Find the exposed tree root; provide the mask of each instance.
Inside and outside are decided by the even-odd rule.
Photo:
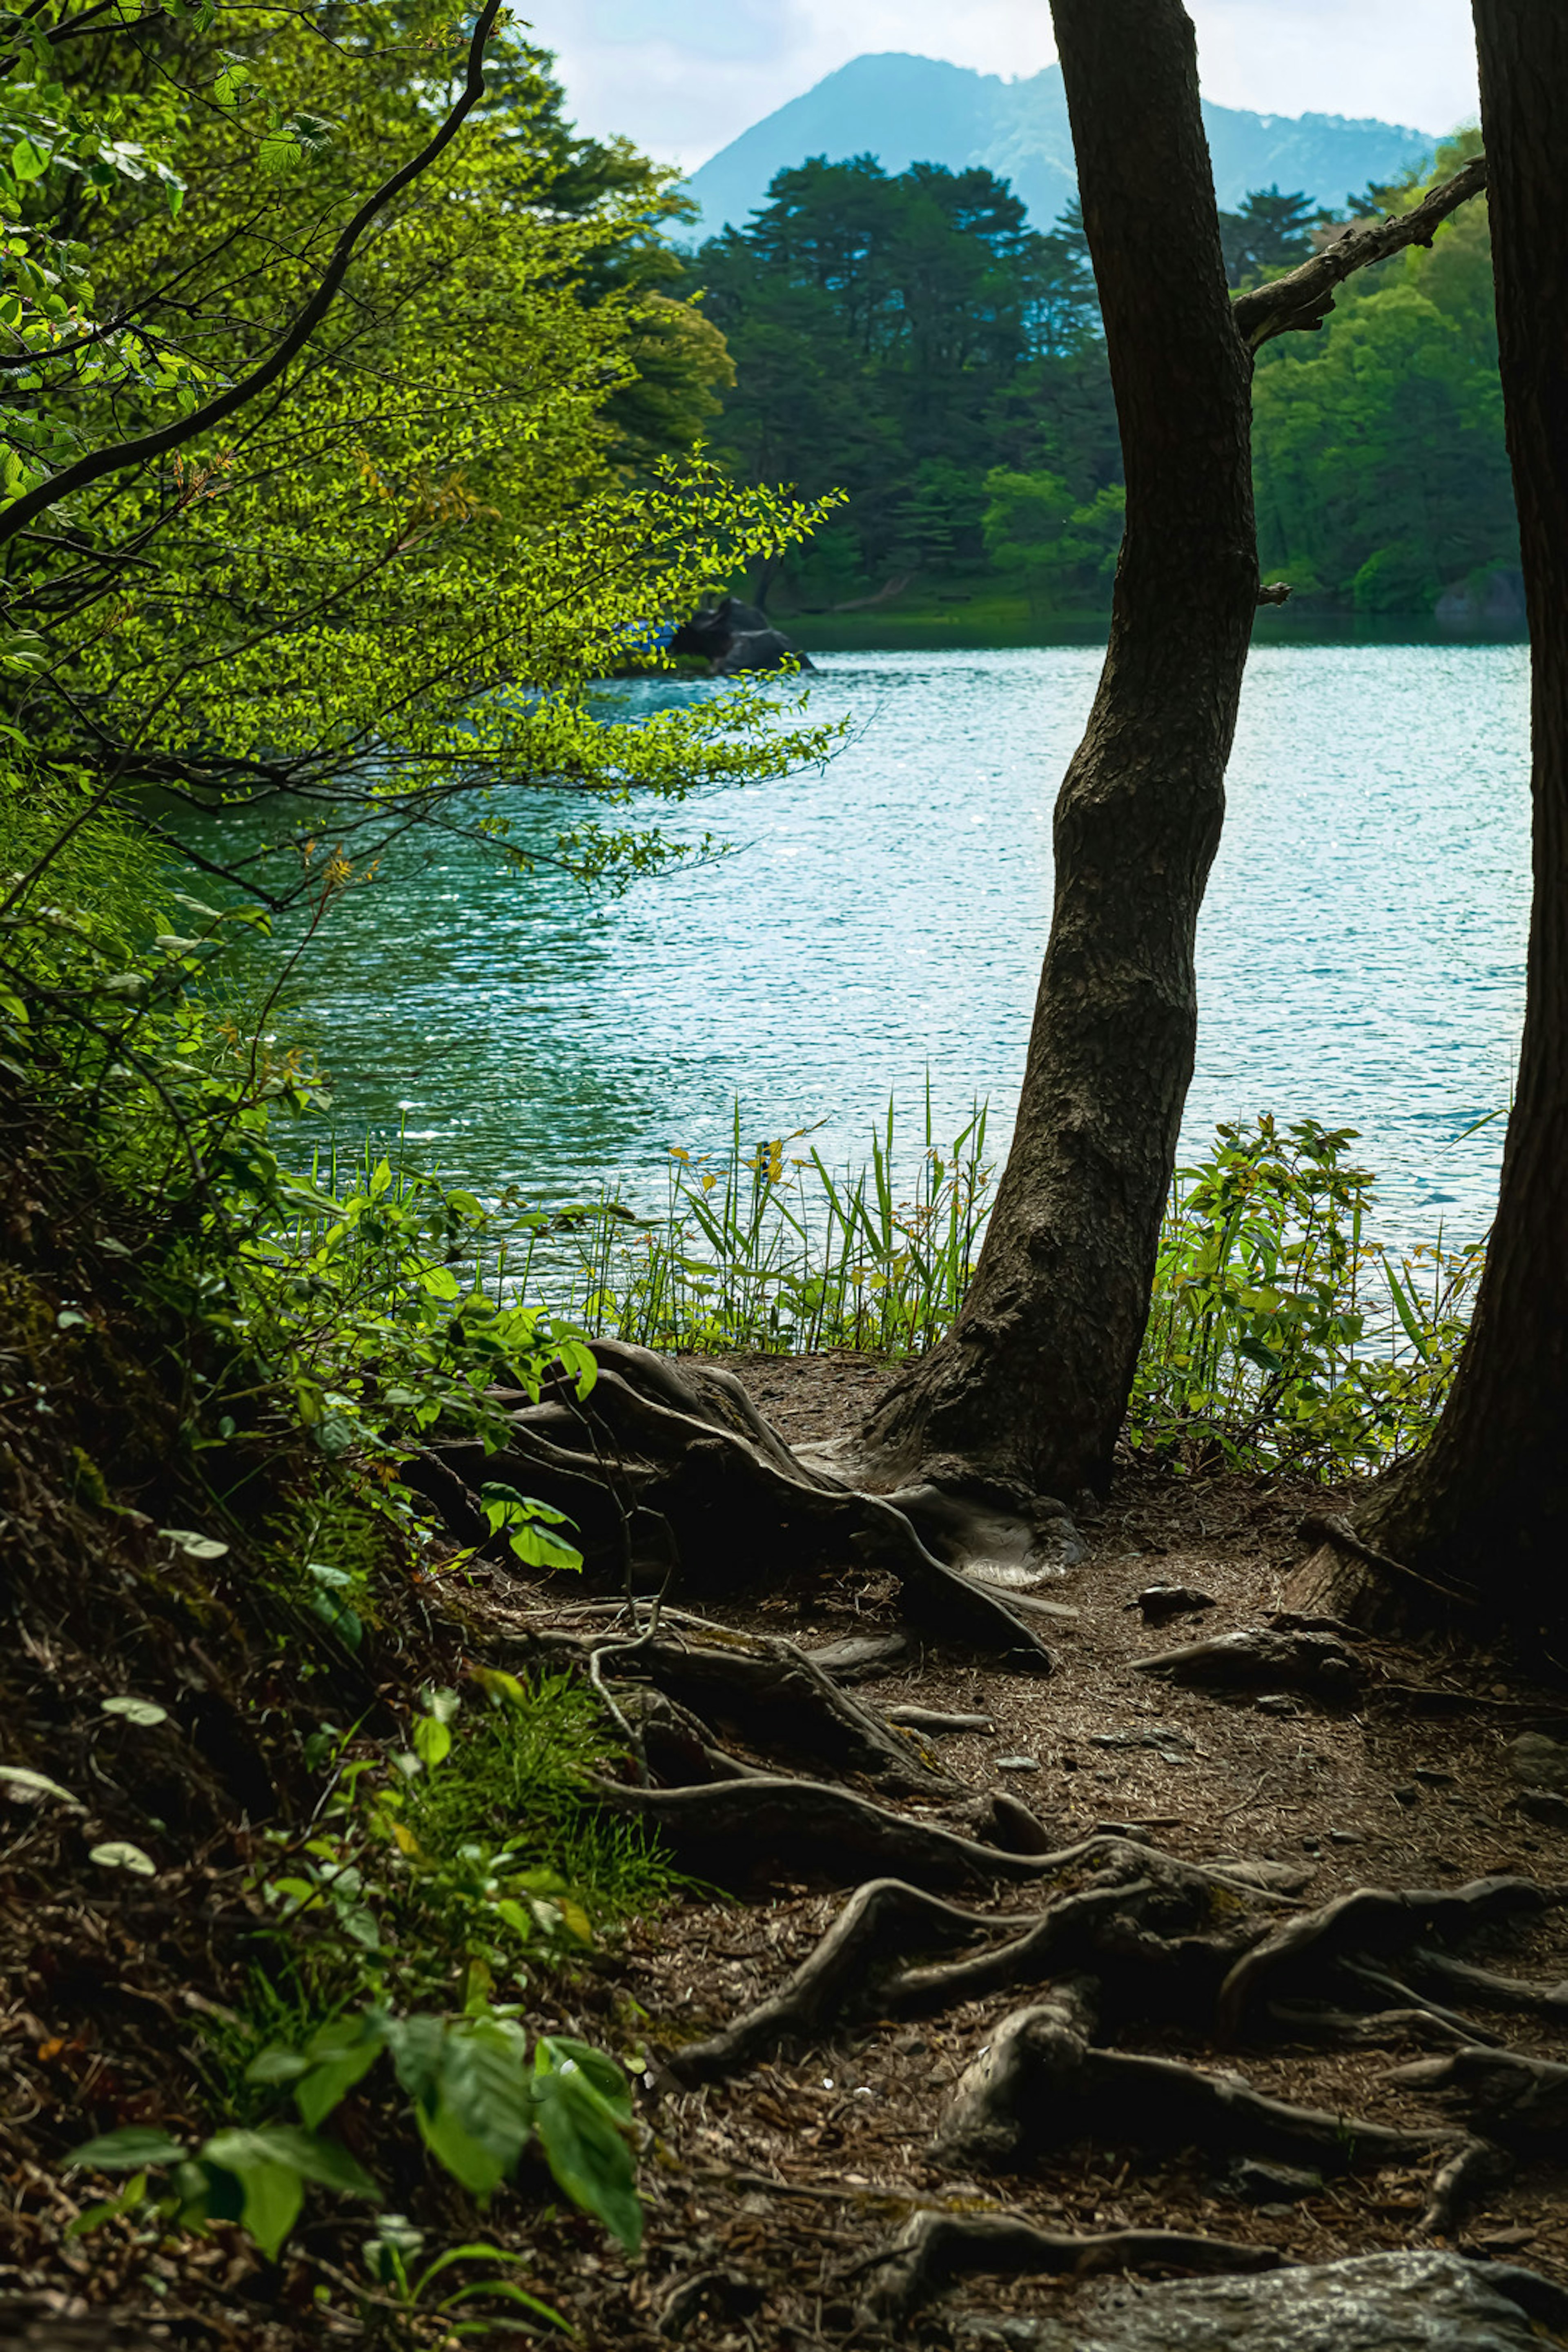
[[[1514,2168],[1508,2154],[1483,2139],[1467,2138],[1439,2168],[1433,2179],[1428,2204],[1418,2224],[1420,2234],[1452,2236],[1465,2210],[1476,2199],[1509,2178]]]
[[[1392,2078],[1415,2090],[1449,2095],[1491,2135],[1505,2141],[1559,2145],[1568,2142],[1568,2065],[1506,2049],[1472,2047],[1456,2050],[1447,2056],[1419,2061],[1394,2070]]]
[[[602,1780],[593,1784],[602,1803],[636,1812],[658,1829],[681,1868],[710,1883],[739,1890],[786,1877],[842,1885],[858,1880],[868,1867],[931,1887],[981,1886],[999,1880],[1024,1881],[1038,1875],[1044,1858],[989,1846],[959,1832],[886,1808],[835,1785],[809,1780],[748,1775],[744,1780],[664,1790],[637,1789]]]
[[[1475,2042],[1479,2036],[1471,2026],[1450,2022],[1425,2008],[1394,2008],[1353,2012],[1326,2005],[1271,2001],[1268,2005],[1267,2017],[1287,2038],[1323,2042],[1342,2047],[1389,2049],[1405,2042],[1447,2047]]]
[[[1456,1996],[1464,1996],[1484,2007],[1535,2014],[1562,2023],[1568,2016],[1568,1981],[1543,1988],[1485,1969],[1451,1954],[1418,1947],[1409,1954],[1409,1966],[1419,1978],[1435,1980]]]
[[[700,1638],[678,1632],[637,1634],[621,1644],[552,1631],[529,1637],[527,1645],[555,1658],[582,1664],[595,1652],[617,1683],[624,1677],[651,1684],[677,1706],[707,1727],[706,1745],[720,1746],[725,1736],[805,1770],[863,1775],[885,1788],[929,1796],[955,1789],[918,1735],[898,1729],[833,1682],[798,1646],[779,1637],[762,1637],[714,1626]]]
[[[838,1784],[843,1778],[928,1801],[959,1796],[926,1740],[983,1723],[905,1706],[900,1725],[842,1687],[935,1643],[976,1648],[1024,1671],[1050,1671],[1039,1628],[1065,1608],[1046,1594],[1082,1554],[1063,1506],[995,1483],[964,1488],[942,1477],[885,1494],[853,1486],[854,1453],[792,1453],[731,1376],[602,1342],[593,1393],[507,1394],[511,1442],[487,1460],[477,1444],[433,1443],[410,1474],[465,1541],[475,1541],[480,1485],[500,1480],[570,1515],[592,1576],[694,1603],[804,1574],[873,1571],[897,1588],[906,1632],[872,1630],[810,1654],[787,1641],[741,1634],[666,1605],[646,1628],[531,1632],[520,1647],[582,1664],[629,1729],[646,1787],[597,1782],[600,1801],[655,1825],[682,1868],[710,1883],[747,1889],[785,1877],[855,1887],[816,1948],[764,1999],[705,2040],[668,2053],[668,2074],[689,2087],[729,2080],[781,2051],[879,2020],[921,2017],[1000,1996],[1025,2003],[995,2023],[953,2091],[931,2147],[939,2161],[1011,2168],[1081,2141],[1275,2159],[1323,2176],[1415,2160],[1438,2162],[1420,2231],[1447,2234],[1521,2153],[1568,2146],[1568,2067],[1501,2046],[1472,2008],[1563,2021],[1568,1987],[1532,1984],[1470,1963],[1453,1949],[1476,1931],[1566,1898],[1517,1877],[1487,1878],[1453,1891],[1357,1889],[1313,1910],[1293,1900],[1292,1875],[1275,1864],[1187,1864],[1133,1836],[1100,1835],[1058,1853],[1029,1808],[996,1791],[916,1816]],[[1078,2274],[1110,2267],[1250,2270],[1275,2266],[1272,2251],[1158,2231],[1060,2238],[1005,2216],[924,2213],[874,2258],[862,2319],[895,2330],[925,2298],[966,2269]],[[1123,2046],[1140,2025],[1174,2022],[1226,2041],[1279,2034],[1350,2049],[1437,2048],[1394,2079],[1452,2105],[1428,2129],[1405,2128],[1265,2095],[1239,2075]],[[1201,1687],[1299,1689],[1333,1706],[1353,1698],[1366,1677],[1352,1642],[1365,1619],[1343,1569],[1380,1566],[1325,1524],[1341,1573],[1263,1625],[1136,1662],[1142,1673]],[[1022,1913],[987,1913],[946,1898],[968,1891],[986,1901],[1004,1885],[1032,1890]],[[728,1741],[810,1778],[786,1778],[726,1753]],[[702,2290],[728,2306],[718,2273]]]
[[[1263,2000],[1322,1990],[1341,1958],[1386,1958],[1435,1937],[1454,1941],[1500,1920],[1544,1908],[1557,1897],[1529,1881],[1507,1875],[1480,1879],[1457,1890],[1394,1892],[1365,1888],[1353,1890],[1315,1911],[1289,1920],[1237,1960],[1219,1993],[1215,2021],[1222,2038],[1235,2041],[1245,2029],[1250,2010]]]
[[[1012,2168],[1046,2150],[1092,2135],[1098,2142],[1129,2142],[1142,2147],[1201,2145],[1205,2150],[1247,2153],[1337,2173],[1360,2165],[1407,2160],[1451,2139],[1443,2130],[1406,2131],[1285,2103],[1255,2092],[1238,2075],[1209,2073],[1179,2061],[1097,2049],[1089,2042],[1085,1999],[1076,1992],[1013,2013],[994,2029],[990,2044],[961,2078],[936,2137],[936,2154],[946,2159]]]
[[[1044,1997],[1002,2019],[955,2088],[931,2151],[942,2161],[1010,2168],[1080,2139],[1250,2155],[1331,2174],[1444,2154],[1420,2228],[1450,2233],[1464,2205],[1508,2168],[1507,2146],[1554,2146],[1568,2138],[1568,2067],[1496,2047],[1471,2020],[1416,1993],[1366,1954],[1405,1952],[1440,1977],[1449,1959],[1432,1941],[1541,1907],[1553,1895],[1519,1878],[1491,1878],[1452,1892],[1397,1894],[1365,1888],[1280,1922],[1287,1897],[1123,1839],[1103,1837],[1053,1855],[1014,1859],[1014,1874],[1036,1879],[1090,1867],[1091,1881],[1020,1917],[968,1912],[895,1878],[860,1887],[807,1959],[769,1997],[711,2038],[673,2054],[670,2070],[686,2084],[726,2080],[792,2043],[821,2040],[859,2019],[926,2015],[1020,1985],[1049,1986]],[[1440,2040],[1447,2053],[1398,2071],[1398,2081],[1460,2099],[1465,2123],[1411,2130],[1268,2097],[1235,2074],[1096,2043],[1115,2027],[1177,2017],[1210,2029],[1216,2015],[1355,2047]],[[1455,1989],[1545,2001],[1536,1989],[1454,1962]],[[886,2309],[934,2275],[915,2241],[911,2287],[900,2282],[901,2242],[890,2252]],[[1325,2002],[1325,1986],[1397,2000],[1367,2013]],[[628,1802],[690,1809],[703,1791],[626,1792]],[[757,1788],[707,1792],[742,1814]]]
[[[1157,1979],[1166,2007],[1186,2011],[1191,2000],[1178,1940],[1157,1938],[1148,1922],[1210,1914],[1217,1889],[1237,1925],[1217,1947],[1205,1948],[1204,1978],[1210,2000],[1240,1937],[1263,1935],[1268,1921],[1247,1912],[1248,1901],[1276,1907],[1279,1899],[1237,1888],[1219,1875],[1117,1838],[1096,1838],[1051,1856],[986,1857],[988,1876],[997,1860],[1015,1865],[1010,1875],[1035,1878],[1096,1863],[1115,1874],[1110,1884],[1091,1885],[1022,1917],[964,1913],[898,1882],[882,1881],[853,1895],[811,1956],[784,1986],[709,2042],[671,2061],[677,2072],[697,2063],[705,2081],[742,2071],[792,2039],[811,2039],[868,2010],[881,2016],[926,2014],[1019,1982],[1093,1967],[1120,1995],[1129,1989],[1129,1970],[1144,1995]],[[989,1948],[967,1959],[921,1967],[907,1966],[910,1953],[942,1951],[984,1940]],[[628,1790],[626,1797],[655,1811],[670,1795],[690,1798],[699,1791],[658,1792],[651,1800]],[[734,1796],[739,1812],[756,1792],[752,1787],[711,1794]],[[896,1949],[886,1941],[889,1916],[899,1920]]]
[[[1332,1633],[1281,1630],[1273,1626],[1252,1628],[1188,1644],[1136,1661],[1134,1670],[1180,1684],[1225,1690],[1257,1689],[1298,1690],[1342,1705],[1355,1696],[1363,1674],[1354,1654]]]
[[[858,2268],[876,2268],[879,2273],[861,2307],[861,2323],[877,2327],[896,2326],[953,2279],[976,2273],[1086,2277],[1110,2272],[1177,2270],[1207,2273],[1260,2273],[1279,2267],[1282,2257],[1274,2250],[1175,2231],[1125,2230],[1082,2237],[1058,2236],[1004,2214],[955,2215],[924,2210],[912,2218],[884,2252]]]
[[[684,1592],[725,1591],[816,1568],[883,1570],[898,1580],[905,1618],[922,1636],[1003,1655],[1014,1670],[1049,1672],[1050,1656],[1034,1626],[1011,1610],[997,1578],[1026,1584],[1058,1575],[1079,1553],[1070,1523],[1059,1503],[987,1490],[972,1502],[957,1492],[923,1486],[889,1497],[858,1491],[793,1453],[759,1412],[738,1380],[722,1371],[679,1366],[651,1351],[606,1340],[595,1343],[599,1376],[586,1401],[563,1382],[536,1403],[521,1390],[496,1391],[511,1423],[509,1445],[488,1456],[476,1441],[434,1441],[408,1468],[408,1479],[445,1515],[462,1517],[464,1540],[472,1541],[478,1487],[501,1481],[568,1514],[590,1572],[673,1584]]]
[[[1463,2042],[1479,2044],[1496,2043],[1499,2037],[1441,2004],[1426,1998],[1387,1970],[1369,1962],[1342,1958],[1338,1965],[1346,1976],[1368,1989],[1376,1998],[1392,2001],[1397,2007],[1423,2012],[1438,2027],[1445,2028]]]
[[[875,2000],[878,1986],[913,1940],[926,1949],[953,1947],[1015,1922],[996,1920],[961,1910],[894,1878],[861,1885],[804,1965],[773,1995],[711,2038],[671,2053],[668,2067],[682,2082],[693,2084],[721,2080],[756,2064],[792,2039],[811,2039],[832,2028],[847,2008]]]

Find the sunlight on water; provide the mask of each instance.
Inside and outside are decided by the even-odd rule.
[[[974,1096],[990,1097],[994,1141],[1007,1139],[1048,913],[1051,800],[1095,689],[1096,647],[822,655],[812,709],[850,715],[854,740],[825,773],[712,796],[688,830],[714,829],[737,845],[733,857],[597,904],[549,877],[521,885],[490,873],[461,845],[445,845],[340,908],[307,985],[312,1026],[335,1076],[343,1129],[398,1123],[455,1179],[554,1195],[606,1174],[650,1203],[660,1197],[667,1148],[720,1145],[738,1093],[751,1136],[826,1122],[816,1140],[830,1157],[864,1159],[868,1129],[894,1093],[913,1145],[928,1069],[939,1128],[956,1132]],[[1491,1214],[1501,1121],[1460,1144],[1461,1130],[1507,1100],[1521,1011],[1528,880],[1528,655],[1523,646],[1262,646],[1253,655],[1231,773],[1229,814],[1199,931],[1203,1017],[1186,1138],[1195,1147],[1218,1118],[1272,1111],[1360,1128],[1362,1155],[1383,1177],[1384,1229],[1405,1240],[1479,1234]],[[698,688],[632,688],[631,708]]]

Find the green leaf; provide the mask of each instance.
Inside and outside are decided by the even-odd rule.
[[[295,2081],[310,2071],[310,2061],[300,2053],[279,2045],[271,2045],[260,2053],[245,2069],[244,2079],[247,2083],[258,2085],[276,2085]]]
[[[247,2162],[255,2161],[289,2165],[304,2179],[345,2194],[374,2198],[379,2194],[374,2180],[342,2144],[299,2126],[280,2125],[252,2131],[234,2131],[218,2134],[205,2144],[200,2153],[205,2159],[239,2172]]]
[[[86,1807],[68,1790],[46,1774],[26,1767],[0,1765],[0,1787],[12,1788],[24,1794],[52,1797],[79,1812],[86,1811]]]
[[[11,151],[9,161],[11,170],[16,181],[25,184],[41,177],[48,168],[50,159],[47,152],[28,137],[24,136],[16,141]]]
[[[65,2228],[64,2236],[67,2242],[89,2234],[106,2222],[136,2210],[145,2200],[148,2175],[143,2168],[136,2173],[116,2199],[98,2202],[85,2209]]]
[[[535,2072],[558,2071],[574,2065],[596,2093],[613,2119],[629,2125],[633,2117],[630,2086],[622,2067],[605,2053],[574,2038],[543,2036],[535,2051]],[[542,2051],[547,2063],[542,2063]]]
[[[635,2185],[635,2167],[631,2149],[597,2085],[573,2058],[555,2066],[546,2041],[536,2053],[535,2127],[552,2176],[567,2197],[602,2221],[628,2252],[635,2252],[641,2242],[643,2217]]]
[[[221,2173],[227,2173],[239,2186],[241,2202],[238,2219],[268,2259],[275,2261],[303,2205],[304,2183],[299,2171],[290,2164],[270,2161],[258,2157],[246,2158],[243,2162],[227,2164],[210,2155],[205,2160]],[[225,2141],[237,2141],[247,2136],[236,2133],[219,2136]]]
[[[111,1841],[90,1848],[89,1859],[101,1866],[124,1870],[140,1876],[155,1876],[157,1866],[153,1858],[138,1846],[127,1841]]]
[[[420,2130],[432,2152],[463,2186],[482,2201],[510,2171],[531,2135],[532,2090],[523,2065],[521,2034],[492,2019],[456,2021],[442,2033],[431,2089],[416,2109]]]
[[[511,1485],[497,1482],[485,1482],[479,1488],[479,1499],[484,1505],[498,1504],[514,1506],[532,1520],[553,1525],[576,1525],[566,1514],[534,1498],[526,1496]]]
[[[476,1664],[470,1670],[471,1676],[493,1702],[521,1708],[528,1704],[528,1692],[520,1679],[502,1670]]]
[[[469,2283],[441,2300],[437,2309],[448,2311],[468,2301],[491,2297],[514,2302],[566,2333],[574,2333],[572,2324],[554,2308],[510,2280],[500,2279]]]
[[[434,1769],[446,1759],[453,1745],[453,1736],[447,1723],[433,1714],[420,1716],[413,1729],[412,1743],[415,1750],[427,1769]]]
[[[526,1564],[551,1570],[574,1572],[583,1569],[582,1552],[549,1529],[531,1523],[513,1524],[507,1528],[508,1540],[514,1554]]]
[[[380,2021],[367,2018],[348,2032],[336,2026],[321,2030],[306,2047],[311,2062],[310,2072],[299,2082],[294,2099],[305,2124],[314,2129],[375,2063],[385,2045],[385,2032]]]
[[[186,2149],[159,2126],[130,2126],[82,2144],[71,2151],[64,2160],[66,2169],[87,2168],[106,2171],[131,2171],[178,2163],[185,2158]]]
[[[434,2106],[446,2035],[445,2021],[436,2016],[417,2014],[404,2018],[387,2020],[383,2030],[401,2086],[417,2105]]]
[[[138,1727],[153,1727],[168,1720],[167,1710],[156,1703],[131,1696],[112,1696],[100,1701],[100,1710],[106,1714],[118,1717]]]
[[[243,2200],[239,2218],[268,2258],[275,2260],[302,2206],[304,2183],[310,2181],[344,2193],[375,2199],[379,2191],[368,2174],[341,2145],[294,2126],[281,2126],[256,2131],[228,2130],[212,2136],[199,2152],[202,2164],[233,2177],[239,2184]]]
[[[163,1528],[158,1531],[163,1538],[171,1542],[187,1557],[197,1559],[216,1559],[226,1556],[230,1549],[226,1542],[205,1536],[196,1531],[174,1528]]]

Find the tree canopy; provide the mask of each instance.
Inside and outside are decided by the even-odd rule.
[[[1047,233],[1034,227],[1004,180],[920,163],[894,178],[864,155],[840,163],[819,157],[776,175],[762,210],[701,248],[697,268],[735,367],[712,437],[737,479],[788,481],[807,494],[841,483],[849,504],[783,572],[781,597],[809,607],[855,600],[900,579],[1021,593],[1033,614],[1105,608],[1121,531],[1121,456],[1092,270],[1076,205]],[[1278,341],[1261,354],[1256,394],[1256,489],[1266,572],[1290,581],[1299,600],[1335,611],[1429,613],[1440,593],[1518,562],[1497,375],[1486,218],[1479,208],[1445,224],[1432,247],[1391,260],[1346,294],[1312,344]],[[1364,191],[1336,215],[1277,187],[1255,191],[1219,225],[1228,282],[1239,292],[1296,266],[1352,222],[1405,210],[1476,150],[1471,133],[1441,148],[1429,174]]]
[[[540,782],[576,793],[543,827],[465,799],[461,820],[589,876],[643,869],[672,848],[645,824],[603,823],[593,801],[644,787],[677,799],[710,779],[775,772],[826,739],[779,737],[749,688],[630,729],[596,706],[590,685],[733,570],[804,530],[808,510],[757,487],[737,491],[689,448],[730,370],[720,338],[680,292],[668,231],[679,205],[668,179],[628,148],[575,140],[540,54],[505,34],[490,45],[482,94],[457,136],[363,229],[333,305],[279,379],[211,431],[196,431],[204,403],[246,379],[309,304],[353,207],[431,142],[461,86],[465,49],[437,14],[416,5],[394,23],[351,7],[337,21],[267,7],[160,12],[59,49],[68,79],[47,83],[31,49],[13,77],[12,201],[26,226],[11,238],[5,444],[13,513],[46,504],[4,547],[14,717],[35,758],[101,791],[150,786],[199,809],[277,804],[277,838],[297,844],[372,818],[373,837],[478,789]],[[175,446],[59,498],[52,482],[84,454],[152,433]]]

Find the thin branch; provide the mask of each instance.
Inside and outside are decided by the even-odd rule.
[[[1256,351],[1263,342],[1287,331],[1317,330],[1332,307],[1337,288],[1356,271],[1415,245],[1429,246],[1437,228],[1458,208],[1486,189],[1488,163],[1479,155],[1407,213],[1352,229],[1290,273],[1237,296],[1231,312],[1248,348]]]
[[[373,192],[343,228],[318,287],[278,346],[256,370],[185,417],[140,436],[90,452],[0,510],[0,545],[58,502],[94,481],[159,457],[222,423],[274,383],[309,341],[336,297],[360,241],[384,206],[426,172],[450,142],[484,92],[483,55],[502,0],[485,0],[469,44],[467,79],[463,92],[426,146]]]

